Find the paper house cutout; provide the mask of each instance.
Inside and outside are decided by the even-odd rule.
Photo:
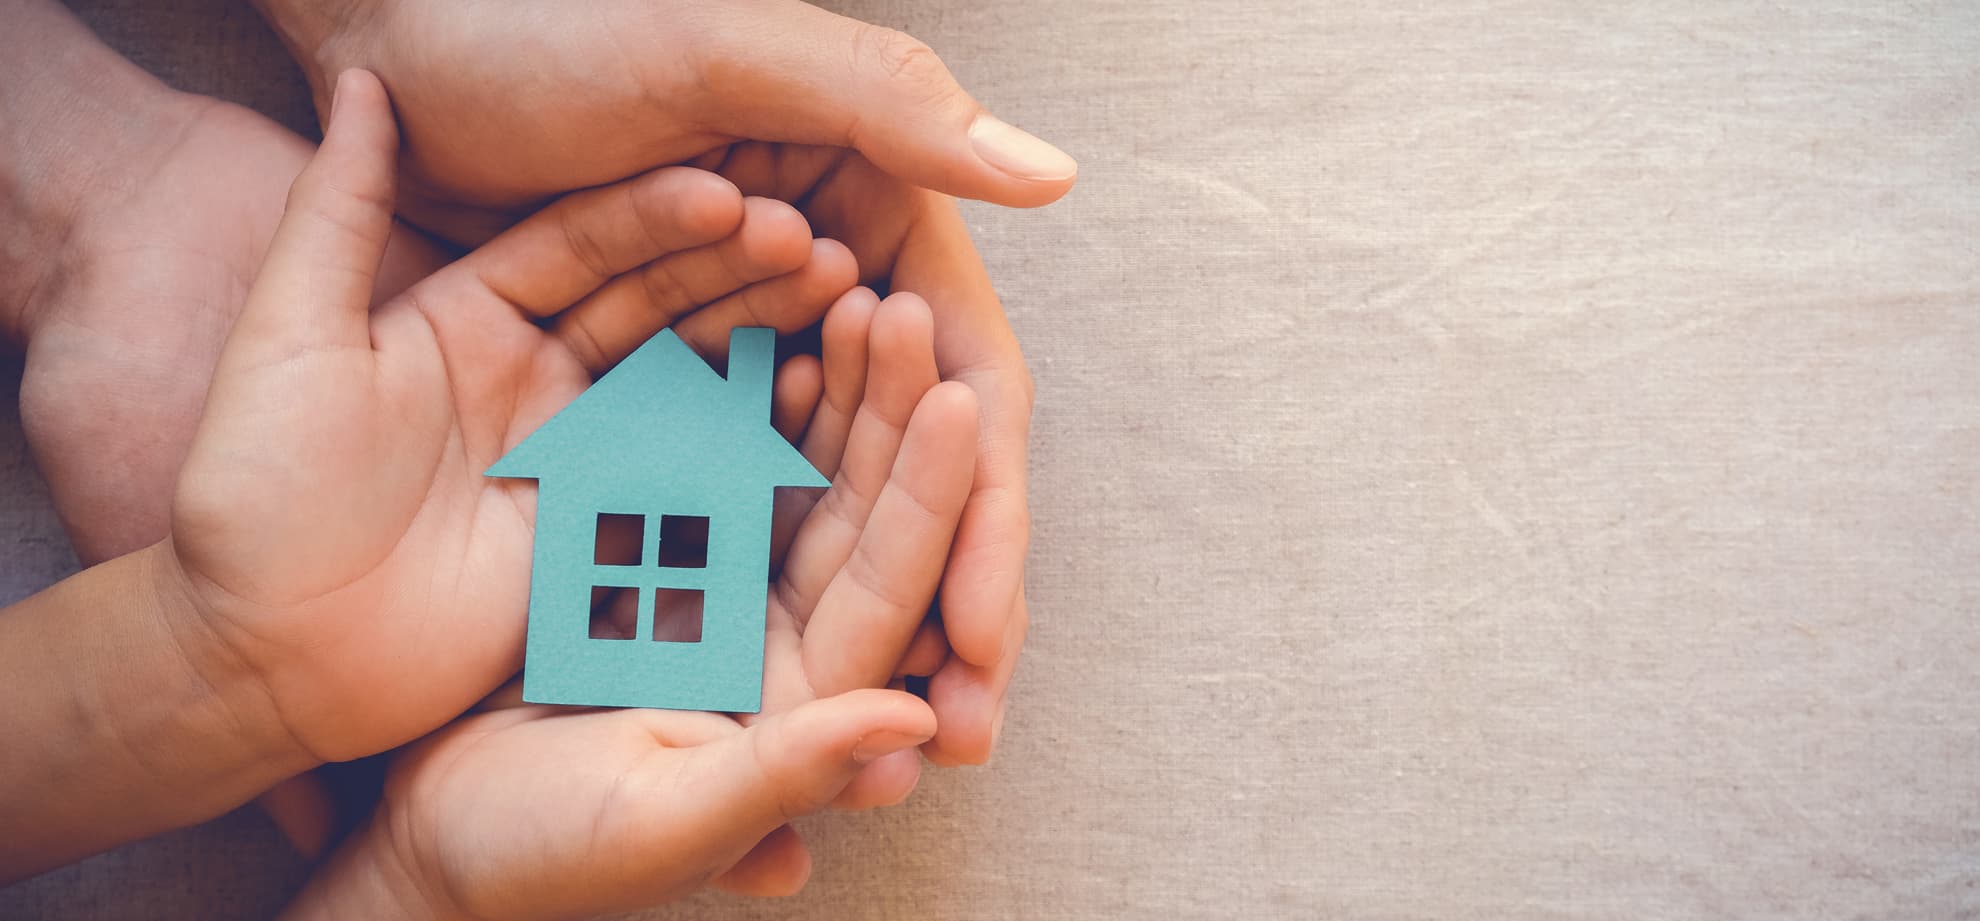
[[[760,710],[772,509],[775,487],[830,485],[770,424],[775,335],[771,329],[742,328],[732,331],[726,379],[716,373],[670,330],[657,334],[486,471],[489,476],[539,480],[523,698],[536,703],[750,712]],[[702,592],[701,637],[697,643],[654,640],[655,596],[667,588]],[[594,587],[631,588],[639,593],[637,631],[632,639],[593,639],[589,628]],[[661,565],[659,546],[668,517],[704,517],[709,525],[705,564],[697,568]],[[644,516],[637,564],[600,563],[594,555],[602,516]]]

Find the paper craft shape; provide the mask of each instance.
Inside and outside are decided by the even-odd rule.
[[[830,484],[770,424],[775,331],[741,328],[732,331],[726,378],[716,373],[670,330],[657,334],[485,472],[490,477],[538,479],[539,489],[522,697],[534,703],[748,712],[760,710],[772,508],[775,486],[823,487]],[[665,589],[702,593],[702,622],[699,642],[667,642],[654,639],[655,597]],[[590,637],[591,606],[597,587],[637,591],[637,634],[631,639]],[[660,554],[674,524],[684,518],[705,518],[709,535],[702,566],[682,566]],[[599,527],[613,519],[640,519],[641,544],[634,563],[600,562],[596,554]]]

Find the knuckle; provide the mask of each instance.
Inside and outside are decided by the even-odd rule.
[[[946,66],[931,46],[897,29],[867,25],[858,32],[855,45],[864,60],[869,61],[888,82],[915,89],[931,100],[958,91]]]
[[[695,306],[692,292],[667,260],[653,262],[645,271],[639,273],[640,284],[649,306],[666,316],[685,311]]]
[[[888,622],[897,622],[912,614],[919,621],[919,613],[926,610],[929,601],[918,597],[911,587],[905,587],[901,579],[889,577],[881,572],[881,564],[874,559],[871,550],[863,542],[855,548],[844,569],[845,573],[860,590],[869,597]]]
[[[557,331],[567,347],[583,367],[596,374],[607,366],[609,357],[603,344],[581,315],[572,316],[570,322],[561,325]]]
[[[850,477],[842,474],[825,494],[819,504],[820,513],[836,520],[853,533],[857,533],[863,529],[872,504]]]
[[[558,224],[567,248],[585,271],[599,278],[611,277],[612,273],[601,244],[589,230],[578,221],[576,209],[564,209],[559,213]]]

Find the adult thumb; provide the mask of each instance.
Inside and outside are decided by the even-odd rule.
[[[1077,162],[1054,146],[994,117],[962,88],[932,48],[901,32],[834,14],[797,0],[753,0],[722,5],[723,16],[694,39],[708,45],[698,117],[716,131],[739,138],[851,147],[899,179],[954,195],[1017,207],[1036,207],[1059,199],[1076,179]]]
[[[291,186],[285,209],[229,345],[246,348],[277,358],[313,349],[369,345],[368,312],[373,286],[391,231],[398,132],[386,91],[373,74],[354,69],[340,75],[323,143]]]

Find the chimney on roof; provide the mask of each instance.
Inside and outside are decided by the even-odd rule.
[[[746,418],[768,424],[771,414],[771,397],[774,373],[775,330],[766,328],[737,328],[732,330],[725,375],[734,410]]]

